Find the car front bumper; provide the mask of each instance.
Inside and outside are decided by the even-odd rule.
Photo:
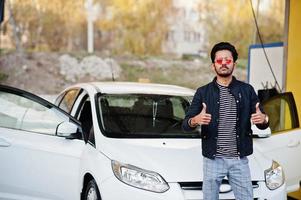
[[[99,186],[101,195],[103,200],[114,200],[118,199],[129,200],[181,200],[203,200],[203,194],[201,190],[196,190],[182,189],[179,183],[169,183],[170,189],[163,193],[158,193],[147,191],[130,186],[120,182],[116,177],[112,177],[102,182]],[[270,190],[266,187],[265,182],[258,182],[258,187],[253,189],[254,199],[261,200],[287,200],[285,185],[283,185],[279,188],[275,190]],[[233,192],[224,193],[220,194],[219,198],[228,200],[235,199]]]

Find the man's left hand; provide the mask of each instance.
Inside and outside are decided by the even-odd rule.
[[[256,112],[251,115],[251,120],[253,124],[262,124],[267,123],[267,119],[266,121],[267,115],[263,113],[262,113],[259,107],[259,103],[257,103],[256,106]]]

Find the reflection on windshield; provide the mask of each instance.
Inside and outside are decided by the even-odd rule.
[[[134,94],[110,95],[99,95],[98,104],[101,119],[99,121],[105,135],[109,137],[125,138],[132,137],[136,137],[172,138],[184,138],[199,137],[197,132],[189,133],[183,132],[181,126],[185,116],[185,112],[189,106],[189,97],[158,95]]]

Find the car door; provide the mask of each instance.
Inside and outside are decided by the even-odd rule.
[[[66,199],[79,199],[80,195],[79,177],[80,163],[82,153],[86,143],[81,139],[72,139],[59,136],[56,133],[57,127],[64,122],[71,122],[77,125],[81,129],[76,121],[70,116],[54,105],[34,95],[18,89],[0,85],[0,178],[0,199]]]
[[[268,157],[278,161],[284,169],[285,173],[285,177],[288,191],[293,191],[298,189],[301,178],[301,161],[300,157],[301,153],[301,130],[299,127],[299,122],[296,107],[292,93],[284,93],[275,96],[263,102],[263,106],[269,117],[270,126],[272,133],[271,137],[265,138],[259,138],[255,141],[261,151]]]

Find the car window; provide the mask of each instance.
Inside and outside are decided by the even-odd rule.
[[[54,107],[48,107],[32,100],[28,98],[8,92],[0,91],[0,126],[3,127],[22,130],[40,133],[44,134],[55,135],[58,124],[64,121],[69,121],[69,118],[60,111]]]
[[[138,94],[106,94],[104,95],[99,95],[97,106],[98,106],[99,122],[102,128],[102,132],[109,137],[125,138],[132,137],[174,138],[200,137],[199,136],[198,132],[184,133],[181,128],[182,122],[185,116],[185,112],[189,106],[188,98],[180,96],[160,95]]]
[[[291,93],[285,93],[273,97],[267,101],[263,102],[263,106],[265,111],[268,115],[269,117],[269,125],[273,134],[278,133],[281,131],[287,130],[299,127],[298,118],[297,114],[296,113],[295,103],[294,101]]]
[[[78,119],[81,123],[83,132],[89,143],[90,143],[93,145],[95,145],[95,141],[93,124],[92,115],[92,111],[90,99],[87,96],[82,103],[82,104],[79,115],[78,114]]]
[[[60,102],[58,106],[62,109],[68,113],[70,113],[70,112],[75,101],[80,91],[79,89],[74,89],[67,91],[64,96]]]

